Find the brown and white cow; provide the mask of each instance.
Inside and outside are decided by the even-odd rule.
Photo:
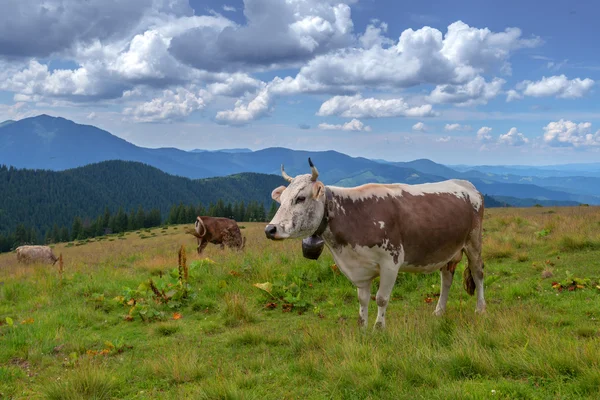
[[[20,263],[33,263],[37,262],[46,263],[50,263],[54,265],[59,259],[53,254],[52,250],[49,246],[33,245],[23,245],[16,248],[17,261]]]
[[[484,298],[482,248],[482,223],[484,211],[483,197],[469,181],[455,180],[415,185],[401,184],[370,184],[349,188],[326,186],[318,180],[318,171],[308,158],[313,173],[292,178],[281,168],[283,177],[289,182],[289,186],[280,186],[272,192],[273,199],[282,205],[265,229],[266,237],[274,240],[307,237],[319,230],[338,267],[357,288],[359,303],[359,326],[365,326],[368,321],[368,308],[372,280],[380,275],[380,283],[376,298],[378,309],[375,327],[385,328],[385,313],[398,272],[431,273],[439,270],[441,274],[441,291],[434,315],[440,315],[444,313],[455,269],[464,252],[469,260],[463,276],[465,290],[471,295],[477,292],[476,312],[484,313],[486,305]]]
[[[241,232],[235,220],[226,218],[205,216],[198,216],[195,225],[195,229],[187,232],[196,237],[198,243],[197,250],[199,255],[209,243],[218,244],[222,250],[226,245],[231,248],[240,250],[244,248],[246,238],[241,236]]]

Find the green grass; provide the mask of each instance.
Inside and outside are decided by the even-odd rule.
[[[377,305],[371,301],[369,327],[364,333],[357,328],[358,304],[355,287],[335,269],[327,249],[316,262],[302,258],[300,241],[268,242],[262,232],[264,224],[245,223],[246,248],[242,253],[209,245],[202,259],[195,252],[195,240],[181,226],[160,237],[131,234],[122,240],[90,241],[83,246],[58,244],[53,251],[64,254],[64,275],[59,277],[56,265],[18,265],[14,254],[0,255],[0,398],[15,399],[285,399],[595,399],[600,396],[600,245],[600,210],[596,207],[565,208],[496,209],[486,211],[484,244],[487,314],[475,316],[475,300],[462,290],[460,265],[451,292],[445,317],[433,317],[440,275],[399,274],[388,311],[386,331],[372,332]],[[177,252],[183,243],[187,248],[189,276],[187,297],[179,299]],[[147,286],[150,279],[172,298],[159,304]]]

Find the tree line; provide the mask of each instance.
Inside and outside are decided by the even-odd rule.
[[[167,217],[163,220],[160,210],[155,208],[147,211],[141,206],[126,213],[121,206],[116,213],[111,213],[107,206],[102,214],[94,218],[76,216],[70,226],[60,226],[56,223],[43,235],[34,227],[28,227],[21,223],[16,227],[15,231],[7,234],[0,234],[0,253],[10,251],[21,245],[32,244],[49,244],[87,239],[106,235],[157,227],[162,225],[194,223],[197,216],[207,216],[233,218],[238,222],[265,222],[273,217],[277,209],[277,204],[273,201],[268,211],[259,201],[251,201],[246,205],[244,201],[226,203],[220,199],[215,203],[210,203],[207,208],[203,204],[193,205],[185,205],[181,203],[172,206]]]

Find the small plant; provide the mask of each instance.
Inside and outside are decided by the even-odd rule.
[[[195,262],[188,266],[185,251],[183,244],[178,251],[178,267],[171,270],[167,273],[161,273],[140,284],[136,290],[125,286],[122,296],[118,296],[113,299],[116,303],[130,307],[125,319],[130,321],[134,319],[137,314],[143,321],[153,321],[166,319],[166,309],[172,310],[180,308],[189,301],[194,299],[197,295],[191,293],[189,280],[198,274],[197,270],[203,266],[205,262],[213,262],[209,260],[202,260]]]
[[[583,289],[591,287],[591,280],[588,278],[584,278],[574,277],[570,271],[566,271],[566,278],[561,281],[556,281],[552,282],[552,287],[556,289],[560,292],[564,290],[573,291],[579,289]]]
[[[59,276],[62,283],[64,271],[64,265],[62,253],[60,253],[58,262],[59,262],[58,270]]]
[[[548,236],[551,232],[551,230],[547,228],[545,228],[540,231],[536,232],[535,231],[535,235],[538,239],[541,238]]]
[[[272,308],[273,298],[282,301],[282,307],[283,311],[290,311],[294,308],[301,312],[307,310],[312,304],[302,296],[302,289],[311,286],[300,276],[293,275],[293,276],[284,275],[284,276],[274,281],[274,283],[269,282],[253,284],[254,286],[262,290],[270,295],[269,304],[268,308]]]

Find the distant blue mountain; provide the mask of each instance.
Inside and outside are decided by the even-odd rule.
[[[600,163],[589,163],[585,164],[570,164],[542,166],[530,166],[516,165],[508,166],[480,165],[476,166],[458,165],[448,165],[448,167],[460,172],[477,171],[483,173],[498,175],[533,176],[540,177],[570,177],[574,176],[593,177],[600,177]]]
[[[252,150],[247,148],[234,148],[230,149],[226,149],[212,150],[194,149],[189,151],[195,153],[211,152],[215,152],[234,153],[245,153],[252,152]]]
[[[276,147],[255,151],[247,149],[225,149],[217,151],[185,151],[174,148],[150,149],[136,146],[94,126],[78,124],[63,118],[42,115],[17,121],[8,121],[0,126],[0,163],[21,168],[35,169],[64,170],[110,160],[137,161],[157,168],[167,173],[192,179],[225,176],[246,172],[280,174],[280,166],[283,162],[289,175],[310,173],[307,160],[310,156],[319,170],[324,183],[342,186],[352,186],[370,182],[402,182],[411,184],[438,181],[450,178],[470,179],[482,192],[490,195],[549,201],[578,202],[600,205],[600,181],[588,177],[564,178],[557,176],[524,177],[528,170],[517,168],[512,171],[516,174],[496,173],[488,169],[483,170],[465,169],[458,170],[424,159],[407,162],[390,162],[350,156],[334,151],[302,151]],[[528,171],[544,171],[535,168]]]

